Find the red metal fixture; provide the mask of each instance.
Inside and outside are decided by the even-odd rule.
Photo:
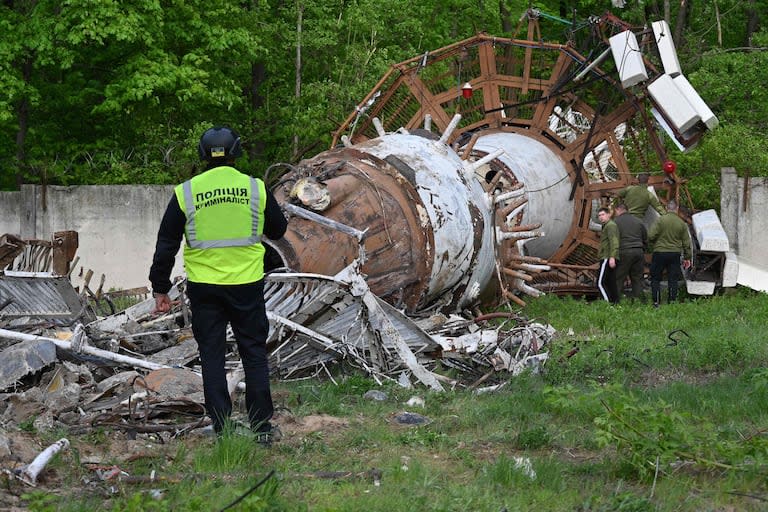
[[[461,90],[462,96],[464,99],[468,99],[472,97],[473,93],[473,89],[472,85],[468,82],[467,82],[462,86]]]

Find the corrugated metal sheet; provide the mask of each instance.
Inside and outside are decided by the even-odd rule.
[[[0,312],[0,319],[8,319],[26,317],[74,320],[80,313],[85,321],[94,320],[95,317],[88,307],[84,310],[84,303],[69,281],[66,276],[54,276],[49,273],[6,272],[0,275],[0,305],[11,300]]]

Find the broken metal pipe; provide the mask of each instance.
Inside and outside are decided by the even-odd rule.
[[[127,356],[83,344],[78,347],[73,342],[23,333],[2,329],[0,329],[0,338],[14,339],[20,341],[33,341],[37,340],[48,341],[56,345],[57,347],[67,351],[82,353],[128,365],[153,370],[172,367],[136,358]]]
[[[48,447],[43,451],[29,464],[18,474],[18,478],[25,483],[32,486],[36,486],[37,478],[39,474],[56,454],[63,449],[67,449],[70,444],[66,438],[62,438]]]

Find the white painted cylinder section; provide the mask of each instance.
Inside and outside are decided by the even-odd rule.
[[[514,174],[518,181],[525,184],[524,192],[528,200],[521,224],[541,223],[540,231],[546,233],[546,237],[538,237],[524,243],[525,254],[548,259],[563,242],[570,228],[574,209],[572,203],[569,199],[571,184],[563,161],[549,148],[536,140],[520,134],[497,132],[479,138],[474,146],[474,150],[490,154],[500,149],[505,151],[496,159],[502,163]],[[510,198],[519,195],[510,193]]]
[[[415,186],[423,205],[425,212],[422,222],[423,230],[432,232],[434,240],[432,273],[427,294],[430,299],[461,285],[467,286],[462,300],[471,301],[472,290],[484,289],[493,275],[495,260],[491,213],[488,207],[484,191],[477,180],[466,178],[463,171],[465,162],[453,151],[446,151],[435,145],[434,141],[420,136],[392,133],[379,139],[366,141],[355,146],[358,150],[369,153],[381,159],[393,155],[414,169]],[[475,248],[475,236],[483,237],[477,255]],[[482,216],[482,223],[476,221],[477,216]]]

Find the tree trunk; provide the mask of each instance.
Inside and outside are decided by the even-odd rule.
[[[684,30],[687,24],[688,13],[690,6],[690,0],[680,0],[680,5],[675,26],[673,39],[676,47],[680,48],[683,46],[682,41]]]
[[[295,70],[295,91],[296,105],[299,106],[299,99],[301,98],[302,62],[301,49],[302,51],[302,37],[303,15],[304,6],[299,4],[298,6],[296,30],[297,30]],[[293,140],[292,161],[297,161],[299,154],[299,138],[298,133],[294,133]]]
[[[17,104],[16,110],[18,125],[18,129],[16,137],[16,185],[20,188],[24,181],[24,170],[27,166],[26,159],[25,142],[29,127],[29,99],[25,96]],[[31,57],[27,57],[22,64],[22,76],[25,84],[28,84],[31,78],[33,62]]]
[[[746,11],[747,15],[747,25],[745,46],[752,47],[752,36],[759,28],[760,17],[758,12],[755,6],[755,0],[749,0],[749,6]]]
[[[723,44],[722,39],[722,29],[721,18],[718,5],[717,0],[715,0],[714,4],[715,8],[716,21],[717,31],[717,40],[718,46],[722,47]]]
[[[671,19],[670,0],[664,0],[663,3],[664,19],[667,23],[667,24],[671,26]]]
[[[499,0],[499,11],[501,19],[502,29],[503,34],[512,34],[514,27],[513,22],[511,18],[511,14],[509,10],[505,4],[504,0]]]
[[[267,127],[261,126],[256,126],[255,119],[255,114],[264,104],[264,98],[259,89],[266,79],[266,66],[262,61],[251,64],[250,102],[252,114],[251,115],[251,129],[253,134],[268,131]],[[264,152],[264,143],[262,137],[254,137],[249,146],[249,156],[252,161],[258,160]]]

